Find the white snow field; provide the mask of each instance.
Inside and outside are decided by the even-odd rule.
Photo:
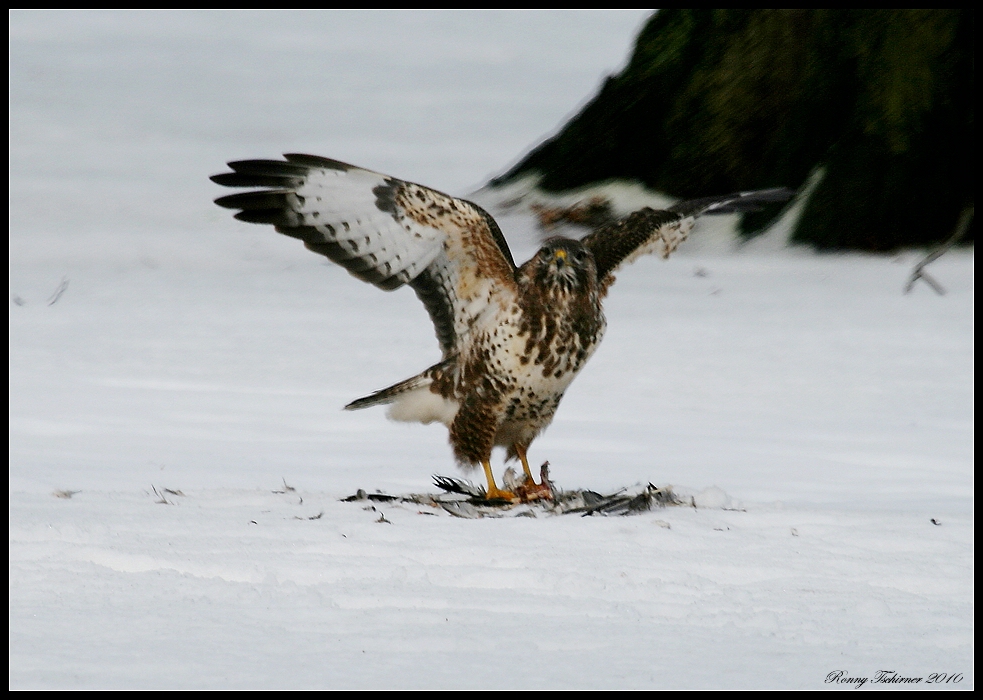
[[[113,13],[11,12],[9,17],[9,688],[48,688],[737,688],[974,687],[974,252],[951,251],[928,268],[948,293],[901,289],[923,250],[890,256],[822,255],[783,246],[781,228],[739,248],[710,222],[669,261],[644,258],[622,272],[607,301],[608,335],[529,454],[536,464],[548,460],[557,486],[608,492],[638,484],[672,485],[696,504],[619,517],[577,515],[467,519],[412,504],[341,501],[358,489],[399,494],[433,492],[432,474],[457,476],[444,427],[390,423],[381,409],[343,413],[344,403],[422,370],[440,357],[432,326],[411,290],[381,293],[269,228],[241,223],[211,202],[224,191],[207,180],[230,160],[306,152],[337,158],[460,195],[471,193],[563,123],[626,58],[645,13]],[[538,234],[530,217],[514,210],[500,219],[519,261],[532,254]]]

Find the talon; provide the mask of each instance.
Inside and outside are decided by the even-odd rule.
[[[482,464],[488,485],[485,498],[488,500],[504,500],[514,502],[518,500],[516,494],[510,491],[499,489],[496,485],[489,461],[483,459]]]
[[[493,489],[489,489],[485,496],[486,500],[504,500],[512,502],[519,500],[519,497],[513,492],[500,489],[496,487]]]
[[[522,464],[525,475],[523,482],[516,490],[519,498],[524,502],[539,500],[554,500],[554,494],[548,478],[548,461],[543,464],[540,471],[540,483],[536,483],[529,466],[525,447],[516,445],[515,450]]]
[[[539,500],[554,500],[554,495],[553,490],[548,481],[538,484],[528,478],[518,490],[517,488],[517,494],[523,502],[527,502]]]

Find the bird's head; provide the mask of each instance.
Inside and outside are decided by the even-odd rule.
[[[568,292],[585,292],[595,288],[597,275],[595,262],[592,254],[580,241],[558,237],[547,240],[532,260],[535,278],[541,284]]]

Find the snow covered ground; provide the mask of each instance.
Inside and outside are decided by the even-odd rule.
[[[928,268],[949,293],[900,293],[917,254],[818,256],[764,239],[737,250],[706,228],[670,260],[643,259],[622,273],[607,303],[609,334],[530,453],[536,463],[549,459],[557,485],[606,491],[649,481],[697,496],[702,507],[673,507],[631,517],[461,518],[415,506],[340,501],[360,488],[398,493],[432,492],[431,474],[456,475],[443,427],[388,423],[382,410],[342,413],[345,402],[417,372],[440,355],[426,313],[409,289],[385,295],[265,227],[241,224],[210,201],[222,191],[207,180],[225,161],[299,151],[338,158],[458,194],[470,193],[554,129],[624,61],[644,13],[14,13],[10,19],[9,454],[9,687],[15,688],[849,688],[907,676],[919,687],[974,688],[974,253],[952,251]],[[500,219],[519,260],[536,247],[532,219],[513,212]]]

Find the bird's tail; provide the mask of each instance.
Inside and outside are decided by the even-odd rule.
[[[378,405],[391,404],[400,396],[408,392],[428,386],[432,383],[432,379],[423,373],[353,401],[344,407],[344,410],[358,410]]]

